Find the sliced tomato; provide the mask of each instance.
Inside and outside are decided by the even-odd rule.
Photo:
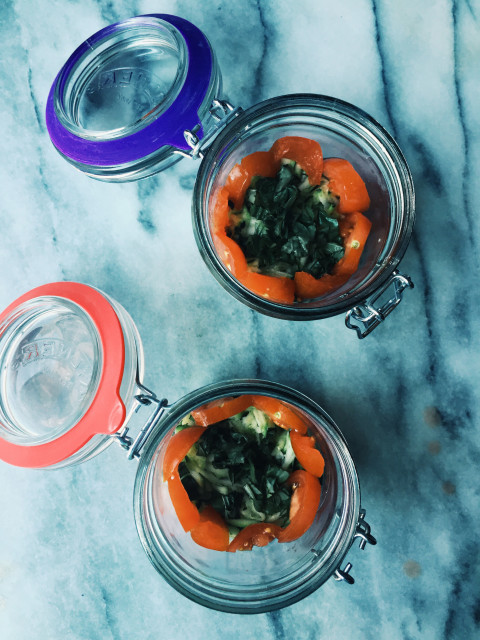
[[[246,259],[239,245],[224,233],[215,234],[213,237],[215,248],[220,258],[232,275],[240,281],[244,279],[248,271]]]
[[[251,550],[253,546],[265,546],[279,535],[283,530],[277,525],[265,522],[263,523],[258,523],[247,526],[239,532],[230,544],[227,550],[231,552],[247,550]]]
[[[290,522],[286,527],[282,529],[278,536],[279,542],[289,542],[297,539],[303,535],[313,523],[320,503],[321,491],[321,486],[318,478],[307,471],[301,470],[297,470],[292,473],[287,480],[287,484],[292,487],[293,492],[290,504],[290,510],[289,514]]]
[[[337,276],[350,276],[356,271],[368,236],[372,226],[370,220],[359,212],[355,212],[343,217],[339,222],[340,235],[343,237],[345,251],[344,255],[334,267],[332,271],[332,275]]]
[[[295,295],[295,285],[293,279],[282,277],[269,276],[248,271],[244,275],[238,278],[245,287],[254,293],[264,298],[278,303],[287,304],[293,304]]]
[[[198,440],[205,431],[205,427],[187,427],[173,436],[168,445],[165,453],[163,465],[163,477],[164,481],[168,481],[168,490],[177,516],[181,524],[185,531],[189,531],[199,521],[199,513],[197,508],[190,500],[188,494],[181,481],[178,470],[178,466],[185,457],[193,444]]]
[[[236,398],[223,398],[207,404],[191,412],[196,424],[204,427],[227,419],[249,408],[252,404],[252,397],[248,395],[244,395]]]
[[[245,193],[250,184],[251,178],[247,170],[242,167],[240,163],[233,167],[228,176],[225,185],[229,195],[229,198],[233,203],[235,211],[242,209]]]
[[[226,551],[229,546],[229,530],[227,524],[219,513],[210,506],[208,506],[200,512],[198,523],[191,529],[191,538],[199,545],[212,550],[221,551]]]
[[[275,161],[280,162],[281,159],[289,159],[297,162],[306,173],[311,185],[319,185],[321,181],[323,172],[323,155],[321,147],[319,143],[313,140],[301,137],[291,136],[278,139],[272,146],[271,151]]]
[[[173,474],[168,478],[168,488],[170,497],[177,516],[184,530],[188,532],[199,522],[200,516],[198,509],[190,500],[188,494],[181,481],[178,470],[175,470]]]
[[[323,475],[325,463],[321,452],[315,448],[315,438],[301,435],[296,432],[292,431],[290,437],[293,450],[297,459],[305,470],[317,477],[321,477]]]
[[[329,189],[340,198],[338,208],[339,213],[352,213],[358,211],[366,211],[370,206],[370,200],[366,186],[364,182],[351,163],[344,159],[338,158],[329,158],[324,161],[323,169],[323,173],[329,180]]]
[[[276,425],[288,430],[291,429],[300,433],[303,434],[307,432],[307,425],[297,413],[296,413],[279,400],[271,397],[263,396],[251,396],[252,406],[266,413]]]
[[[217,232],[213,237],[215,248],[220,258],[227,268],[238,281],[255,294],[272,301],[287,304],[293,303],[295,294],[295,285],[293,280],[289,278],[268,276],[249,271],[246,259],[239,245],[224,232]]]
[[[205,427],[187,427],[172,436],[168,444],[165,454],[163,464],[163,477],[164,481],[168,480],[178,468],[178,466],[185,457],[192,446],[201,436],[205,432]]]
[[[263,151],[255,152],[244,157],[241,162],[241,166],[249,175],[251,180],[254,176],[271,177],[275,177],[280,167],[279,161],[276,161],[270,149],[269,151]]]
[[[313,277],[311,274],[304,272],[296,272],[294,278],[296,297],[301,300],[311,299],[319,297],[333,290],[337,289],[345,283],[348,277],[340,276],[335,276],[327,274],[318,279]]]
[[[229,194],[229,199],[234,203],[234,209],[238,210],[242,208],[245,194],[251,183],[254,176],[270,177],[274,177],[278,171],[280,163],[275,160],[271,151],[260,151],[247,155],[242,159],[240,164],[235,165],[228,177],[225,186]]]
[[[211,221],[211,226],[213,234],[223,234],[230,223],[229,214],[229,204],[228,206],[229,193],[226,187],[222,187],[217,193]]]

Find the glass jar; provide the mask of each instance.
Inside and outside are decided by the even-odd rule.
[[[115,441],[127,450],[129,459],[139,459],[134,491],[134,515],[140,539],[151,562],[163,577],[182,594],[206,606],[224,611],[251,613],[271,610],[286,606],[308,595],[331,577],[351,583],[350,562],[341,570],[345,556],[357,537],[361,547],[375,542],[360,506],[360,492],[356,470],[344,438],[332,419],[314,402],[302,394],[282,385],[257,380],[234,380],[203,387],[169,405],[143,386],[143,352],[140,338],[131,318],[119,304],[97,289],[76,283],[53,283],[33,290],[12,303],[0,316],[0,459],[17,466],[52,468],[83,462]],[[207,550],[195,544],[178,522],[161,471],[166,447],[177,423],[193,410],[209,402],[226,397],[251,394],[271,396],[294,408],[306,421],[325,459],[321,501],[314,523],[302,537],[291,543],[273,542],[267,547],[237,554]]]
[[[360,491],[356,470],[345,440],[332,419],[317,405],[302,394],[287,387],[263,381],[234,380],[206,387],[186,396],[172,406],[167,417],[154,428],[140,460],[134,491],[135,518],[140,539],[151,562],[172,586],[188,597],[205,606],[234,613],[257,613],[276,609],[292,604],[314,591],[338,570],[354,539],[364,532],[364,512],[360,512]],[[178,422],[198,406],[227,396],[240,395],[264,395],[277,398],[296,410],[307,422],[325,458],[321,503],[314,523],[306,533],[294,542],[281,544],[276,541],[262,548],[254,547],[251,552],[231,553],[211,551],[197,545],[182,528],[175,515],[166,484],[161,481],[164,455],[169,436]],[[337,573],[337,578],[352,581],[348,572]]]
[[[406,163],[397,145],[388,133],[367,114],[354,106],[336,99],[323,96],[299,94],[273,98],[252,107],[241,114],[218,134],[201,163],[194,190],[193,207],[194,232],[200,251],[210,270],[220,283],[234,296],[252,308],[272,316],[296,320],[318,319],[333,316],[358,306],[390,281],[408,245],[414,222],[414,195],[412,179]],[[343,287],[330,292],[316,300],[297,302],[293,305],[280,304],[255,295],[235,279],[219,257],[214,247],[210,222],[217,194],[233,167],[245,156],[255,151],[267,151],[276,139],[289,135],[302,136],[319,142],[326,157],[341,157],[351,162],[368,185],[371,201],[368,216],[372,223],[372,228],[358,269]]]
[[[409,242],[414,222],[414,192],[412,178],[405,160],[396,143],[382,127],[362,110],[334,98],[309,94],[296,94],[267,100],[246,110],[236,109],[220,98],[221,78],[214,54],[204,34],[189,22],[171,15],[147,15],[111,25],[93,35],[72,54],[55,79],[47,103],[46,120],[52,142],[67,160],[91,177],[109,181],[127,181],[145,177],[166,168],[183,157],[202,158],[193,194],[193,226],[198,247],[209,269],[225,289],[248,306],[271,316],[296,320],[319,319],[347,312],[346,323],[362,339],[382,322],[401,300],[404,290],[413,286],[410,278],[399,273],[397,268]],[[286,135],[307,137],[320,142],[325,157],[339,156],[352,162],[367,184],[372,203],[368,215],[373,225],[358,270],[344,286],[317,299],[288,305],[275,303],[251,292],[236,280],[220,260],[213,244],[210,221],[217,194],[232,167],[250,152],[269,149],[275,140]]]

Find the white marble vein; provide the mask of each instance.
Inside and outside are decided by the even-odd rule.
[[[472,0],[431,0],[396,3],[385,0],[209,1],[57,1],[5,0],[0,7],[1,56],[0,61],[0,224],[0,309],[26,290],[43,283],[65,279],[90,283],[109,293],[128,309],[141,332],[146,352],[146,385],[172,400],[204,384],[232,377],[263,377],[299,388],[323,405],[346,433],[362,483],[362,500],[379,543],[375,549],[351,550],[355,587],[330,582],[304,601],[279,612],[244,618],[210,611],[189,602],[166,585],[150,565],[136,537],[131,504],[135,467],[115,447],[80,467],[54,472],[34,472],[0,465],[0,638],[7,640],[123,640],[191,637],[301,639],[469,640],[479,636],[479,407],[480,369],[478,284],[480,173],[480,5]],[[197,165],[185,161],[165,173],[137,184],[109,185],[88,180],[62,160],[49,142],[44,122],[45,100],[54,75],[75,46],[107,23],[146,12],[176,13],[196,23],[209,37],[224,73],[224,90],[233,103],[246,107],[265,98],[292,92],[313,92],[337,96],[367,110],[396,137],[411,167],[417,192],[417,221],[413,239],[400,268],[415,280],[416,287],[384,325],[363,342],[347,332],[340,317],[314,323],[290,323],[257,315],[227,295],[211,277],[196,248],[190,223],[190,201]]]

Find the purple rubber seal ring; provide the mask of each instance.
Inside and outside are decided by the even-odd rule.
[[[86,52],[98,41],[124,28],[129,21],[116,23],[97,32],[75,50],[60,71],[52,84],[46,105],[46,123],[51,140],[60,153],[74,161],[82,164],[101,167],[113,166],[136,161],[150,155],[162,147],[169,146],[188,151],[190,148],[184,139],[184,130],[200,125],[200,129],[197,134],[200,138],[203,133],[198,114],[199,109],[208,91],[213,67],[213,55],[208,40],[195,25],[179,17],[166,14],[150,14],[136,18],[136,25],[142,25],[141,18],[157,18],[174,26],[184,38],[188,53],[188,68],[184,83],[177,97],[164,113],[142,129],[125,137],[108,140],[91,140],[79,137],[63,126],[55,112],[54,95],[58,84],[59,95],[62,96],[65,84],[72,69]],[[146,19],[144,25],[153,26]]]

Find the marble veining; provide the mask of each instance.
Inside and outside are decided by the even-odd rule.
[[[0,638],[7,640],[178,640],[186,637],[292,639],[472,640],[480,635],[479,466],[480,319],[478,296],[480,222],[474,206],[480,199],[480,5],[472,0],[387,1],[243,0],[236,1],[142,0],[41,2],[5,0],[0,7],[0,111],[0,224],[0,309],[32,287],[62,279],[91,283],[114,297],[131,313],[143,339],[146,361],[146,385],[172,401],[205,384],[229,378],[254,377],[274,380],[304,391],[329,412],[345,434],[358,469],[367,516],[378,541],[376,548],[350,550],[355,586],[330,581],[306,599],[280,612],[242,617],[210,611],[188,601],[167,585],[150,565],[137,538],[132,511],[132,495],[136,466],[114,445],[84,465],[55,472],[23,470],[0,464]],[[258,315],[226,294],[207,271],[194,241],[190,218],[191,196],[198,164],[185,160],[153,178],[130,184],[106,184],[89,180],[66,163],[50,144],[44,121],[45,102],[52,79],[73,49],[102,26],[135,15],[152,12],[177,14],[197,24],[213,44],[223,75],[224,95],[243,108],[275,95],[299,92],[327,94],[352,102],[372,115],[395,136],[411,168],[416,189],[417,217],[414,235],[399,269],[413,278],[415,287],[388,320],[363,342],[345,329],[342,317],[308,323],[287,322]]]

